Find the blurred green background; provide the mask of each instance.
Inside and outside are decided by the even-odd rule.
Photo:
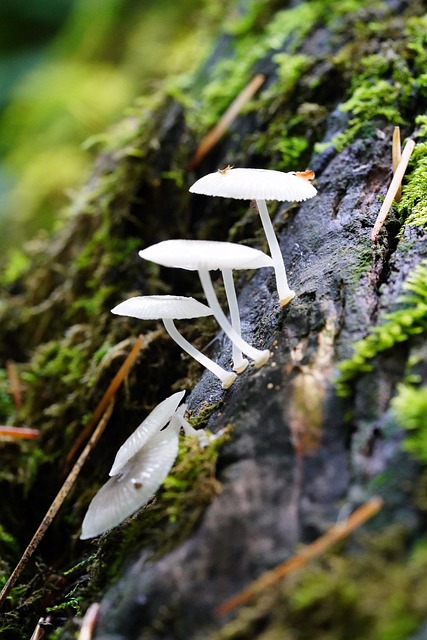
[[[156,93],[165,81],[196,69],[208,54],[213,37],[224,16],[224,4],[217,0],[24,0],[1,0],[0,7],[0,254],[2,263],[11,251],[33,238],[42,230],[50,231],[60,224],[73,191],[87,179],[97,146],[84,143],[120,120],[135,98]]]

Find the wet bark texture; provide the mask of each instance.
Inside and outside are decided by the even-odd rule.
[[[328,140],[348,127],[349,116],[338,109],[350,90],[350,79],[338,69],[331,57],[357,41],[356,20],[387,19],[401,32],[412,12],[420,16],[423,5],[389,1],[378,16],[361,13],[348,19],[349,26],[331,34],[323,25],[315,26],[299,49],[315,61],[294,94],[295,110],[300,106],[298,93],[325,112],[321,124],[307,132],[310,156],[305,159],[316,174],[317,197],[299,205],[271,206],[290,282],[298,295],[284,310],[279,308],[273,273],[266,269],[237,276],[243,333],[249,342],[272,350],[272,360],[259,371],[250,366],[226,392],[209,372],[203,373],[189,393],[188,404],[191,414],[212,406],[207,427],[215,433],[232,423],[232,437],[220,452],[217,473],[222,489],[207,508],[198,526],[185,541],[159,559],[153,560],[150,549],[140,548],[114,586],[104,591],[95,640],[187,640],[213,637],[227,620],[214,615],[213,609],[267,570],[291,556],[301,543],[308,543],[326,531],[343,512],[350,511],[376,492],[386,499],[380,526],[405,521],[414,539],[423,535],[423,518],[413,500],[413,489],[421,472],[417,463],[401,449],[403,435],[390,410],[390,403],[412,352],[422,353],[422,338],[396,347],[376,359],[374,372],[361,376],[346,399],[338,397],[335,386],[337,363],[351,355],[354,342],[364,337],[395,304],[405,279],[427,254],[425,228],[412,226],[401,228],[393,213],[374,245],[369,234],[391,179],[391,123],[378,119],[339,152],[332,147],[314,154],[312,142]],[[130,192],[117,192],[107,213],[110,233],[143,238],[141,248],[168,237],[196,237],[247,241],[255,245],[260,238],[258,217],[244,212],[239,202],[182,195],[198,176],[238,160],[240,166],[272,166],[268,148],[257,154],[245,136],[266,130],[273,114],[252,112],[237,119],[232,129],[181,189],[157,178],[175,163],[178,151],[190,145],[182,106],[170,101],[157,112],[156,139],[140,166],[138,158],[102,155],[89,189],[97,189],[97,178],[125,169]],[[56,318],[58,332],[67,330],[67,317],[57,315],[68,295],[82,286],[71,266],[86,236],[102,226],[105,213],[76,216],[71,232],[52,249],[53,260],[63,264],[47,287],[44,322],[37,324],[38,340],[44,340],[44,328]],[[187,372],[178,351],[165,339],[145,355],[138,373],[150,382],[155,375],[159,378],[155,393],[150,386],[147,406],[163,399]],[[123,290],[122,298],[107,300],[106,309],[126,297],[126,292],[159,293],[139,259],[132,257],[117,265],[100,265],[98,275]],[[159,272],[170,293],[197,293],[198,282],[186,273]],[[98,336],[109,330],[113,340],[126,337],[127,324],[111,330],[113,321],[107,314],[89,329],[83,323],[80,330]],[[225,367],[229,366],[231,347],[224,335],[218,333],[209,354]],[[107,458],[122,441],[115,434],[94,462],[104,469],[95,476],[101,483]],[[255,71],[266,74],[266,88],[276,78],[271,52],[257,63]],[[155,357],[159,348],[174,364],[164,375],[147,359]],[[24,357],[23,339],[13,338],[5,317],[4,331],[11,351]],[[138,425],[136,408],[115,411],[115,422]],[[362,53],[384,50],[385,45],[373,32]],[[406,110],[411,122],[426,109],[420,97]],[[207,82],[218,59],[222,44],[200,76]],[[39,314],[42,294],[34,284],[30,294],[26,292]],[[386,471],[389,479],[377,490],[372,481]],[[136,399],[141,390],[133,379],[129,389]],[[229,638],[256,638],[256,630]],[[414,135],[414,125],[406,125],[402,135]],[[393,56],[393,39],[389,37],[385,46]],[[267,638],[284,640],[284,630]],[[283,118],[293,109],[287,102]],[[240,226],[236,224],[242,212],[246,216]],[[425,384],[425,365],[419,366]],[[136,333],[142,326],[130,325]]]

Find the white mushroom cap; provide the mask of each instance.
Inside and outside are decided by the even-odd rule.
[[[140,257],[168,267],[177,267],[189,270],[196,270],[203,269],[212,270],[229,268],[234,269],[248,269],[274,266],[271,257],[256,249],[235,243],[199,240],[166,240],[153,245],[139,252]]]
[[[307,179],[292,172],[287,173],[274,170],[246,168],[232,168],[208,174],[199,179],[190,187],[189,192],[212,196],[219,196],[238,199],[292,201],[302,201],[314,197],[318,191]]]
[[[125,464],[145,445],[156,432],[161,430],[169,421],[175,413],[178,406],[185,394],[185,390],[176,393],[170,396],[157,405],[145,419],[136,429],[120,448],[117,453],[109,475],[113,476],[120,472]]]
[[[168,319],[187,319],[212,315],[211,309],[206,305],[190,297],[170,295],[155,295],[151,296],[135,296],[119,304],[110,311],[118,315],[129,316],[141,319],[149,320]]]
[[[143,448],[125,464],[120,473],[110,478],[94,497],[83,520],[81,539],[88,539],[99,535],[116,526],[143,506],[156,492],[172,467],[178,452],[178,432],[172,428],[168,428],[155,434]]]

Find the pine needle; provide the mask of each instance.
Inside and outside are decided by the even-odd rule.
[[[90,438],[66,479],[17,565],[0,593],[0,607],[18,579],[65,499],[74,483],[81,469],[100,438],[107,424],[113,409],[116,392],[135,361],[143,342],[144,337],[140,336],[112,381],[83,433],[87,434],[91,432],[93,425],[97,425]]]
[[[0,425],[0,438],[5,437],[15,439],[36,439],[39,435],[39,430],[25,427],[15,427],[4,425]]]
[[[108,405],[132,367],[138,355],[144,340],[143,336],[139,336],[134,345],[131,351],[114,377],[88,423],[78,437],[75,443],[67,455],[66,462],[70,463],[86,439],[87,439]]]
[[[371,235],[371,240],[375,242],[398,191],[408,164],[410,157],[415,146],[415,142],[409,138],[403,150],[401,158],[393,177],[392,181],[387,192],[379,213],[375,222]]]
[[[253,96],[265,81],[265,76],[262,74],[256,74],[246,86],[237,96],[221,117],[218,122],[208,133],[202,140],[188,166],[188,170],[194,170],[209,152],[218,142],[235,119],[239,114],[245,105]]]
[[[274,584],[292,572],[303,566],[326,551],[331,545],[346,537],[353,531],[379,512],[382,507],[383,502],[381,498],[375,497],[363,505],[354,512],[344,521],[338,523],[332,527],[322,536],[306,547],[299,553],[272,570],[265,573],[248,587],[220,605],[214,612],[218,615],[223,615],[243,604],[266,588]]]

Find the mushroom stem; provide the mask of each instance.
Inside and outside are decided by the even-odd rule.
[[[178,407],[171,419],[169,426],[172,426],[179,433],[180,429],[182,428],[186,437],[190,436],[197,439],[200,447],[204,447],[208,446],[210,440],[206,433],[204,429],[196,429],[190,425],[190,423],[186,420],[184,416],[187,406],[184,404]]]
[[[238,334],[241,335],[241,327],[240,316],[237,299],[232,273],[232,269],[227,268],[222,270],[222,275],[230,313],[231,324]],[[237,373],[242,373],[247,367],[249,363],[247,359],[243,357],[242,352],[233,341],[232,346],[233,368]]]
[[[237,377],[235,373],[227,371],[221,367],[199,351],[180,334],[175,325],[172,319],[163,318],[163,322],[166,330],[172,339],[186,352],[206,368],[208,369],[221,380],[223,388],[225,389],[229,388]]]
[[[211,279],[208,269],[199,269],[199,275],[206,299],[217,321],[221,328],[233,343],[247,355],[254,360],[257,369],[267,363],[271,354],[268,349],[262,351],[255,348],[248,344],[235,330],[228,321],[218,301]]]
[[[282,254],[280,248],[267,208],[265,200],[256,200],[257,207],[269,247],[275,270],[277,291],[278,291],[280,302],[280,306],[286,306],[295,296],[295,292],[289,288]]]

